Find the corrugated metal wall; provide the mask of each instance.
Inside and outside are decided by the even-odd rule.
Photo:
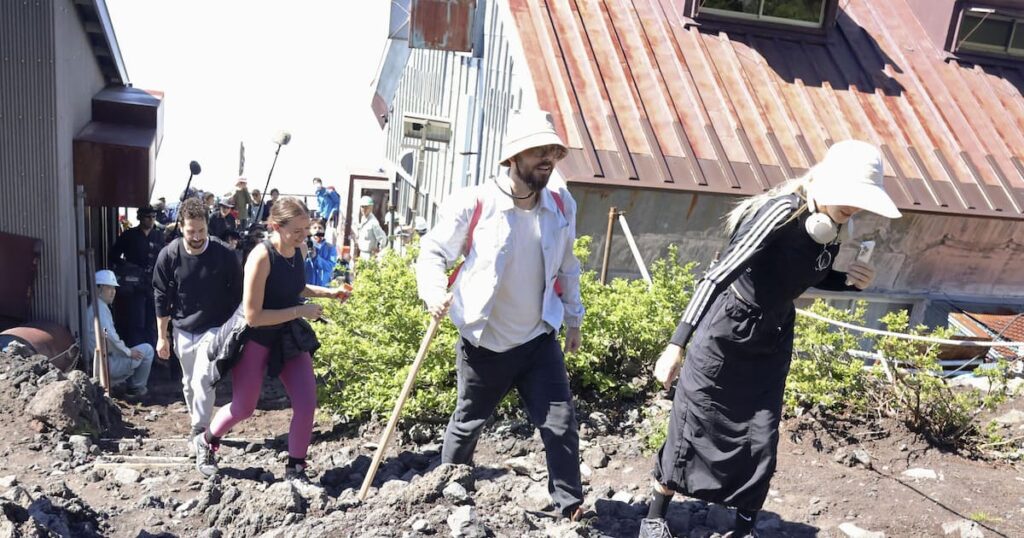
[[[75,240],[72,151],[73,136],[89,121],[91,97],[103,87],[103,80],[77,17],[72,0],[54,0],[41,2],[0,2],[0,50],[4,51],[0,65],[0,204],[0,230],[43,239],[43,250],[35,283],[32,318],[58,321],[77,332],[77,261]]]
[[[430,223],[436,218],[436,210],[452,190],[463,186],[478,184],[500,171],[497,160],[506,119],[510,110],[518,107],[524,93],[517,86],[523,78],[516,75],[516,51],[507,32],[516,30],[508,22],[507,6],[484,1],[483,47],[472,54],[427,50],[413,50],[392,103],[392,110],[387,129],[387,156],[393,162],[398,162],[403,152],[419,145],[419,139],[403,137],[403,118],[406,114],[438,117],[451,122],[453,127],[452,139],[449,144],[427,141],[427,147],[438,150],[425,152],[425,164],[421,182],[421,192],[426,194],[427,205],[419,211]],[[409,206],[408,197],[400,197],[399,208],[403,215]]]
[[[0,230],[43,239],[43,250],[36,280],[32,314],[36,318],[64,320],[62,288],[58,285],[62,252],[52,225],[57,200],[52,197],[57,185],[56,126],[57,111],[53,7],[51,2],[0,2],[0,49],[4,54],[0,65],[0,192],[3,208],[0,212]]]
[[[58,299],[68,318],[65,323],[75,332],[79,326],[77,318],[85,313],[74,293],[78,291],[77,264],[70,261],[82,262],[76,255],[77,250],[75,229],[74,192],[73,139],[91,120],[91,98],[106,86],[106,81],[93,55],[88,37],[83,30],[72,0],[59,0],[54,2],[55,60],[57,91],[57,180],[54,197],[65,211],[56,211],[51,217],[52,237],[59,242],[62,264],[56,278],[56,285],[65,290]],[[100,261],[96,267],[105,267]]]

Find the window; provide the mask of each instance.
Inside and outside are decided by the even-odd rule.
[[[822,28],[827,0],[699,0],[698,9],[698,14],[708,14],[726,17],[818,28]]]
[[[971,8],[963,12],[957,34],[955,51],[962,51],[1024,56],[1024,20],[997,14],[992,9],[976,8]]]

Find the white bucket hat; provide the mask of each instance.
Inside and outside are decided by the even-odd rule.
[[[537,109],[514,112],[509,115],[504,140],[499,157],[499,161],[502,166],[509,166],[511,158],[520,153],[531,148],[552,145],[556,145],[568,149],[554,128],[552,116],[549,112]]]
[[[817,205],[835,205],[856,207],[892,219],[902,217],[901,213],[884,189],[883,180],[884,175],[881,154],[877,147],[866,142],[855,140],[844,140],[836,143],[829,148],[823,160],[812,168],[812,178],[808,187],[809,195]]]
[[[119,287],[115,274],[110,270],[100,270],[96,272],[95,277],[96,285],[106,285],[115,287]]]
[[[375,205],[374,202],[373,198],[369,196],[363,196],[360,200],[360,207],[371,206]]]

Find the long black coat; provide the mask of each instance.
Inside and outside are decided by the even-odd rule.
[[[748,509],[758,509],[763,505],[775,467],[779,425],[785,382],[789,370],[794,336],[794,300],[810,287],[832,290],[856,290],[845,284],[845,274],[830,268],[840,246],[836,243],[825,246],[818,244],[805,232],[806,211],[796,215],[803,202],[794,194],[772,199],[740,224],[719,262],[711,266],[699,282],[671,342],[688,348],[676,390],[668,436],[656,459],[654,476],[660,483],[692,497]]]

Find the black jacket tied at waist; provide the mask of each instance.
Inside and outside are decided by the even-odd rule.
[[[217,376],[215,383],[228,374],[241,358],[242,349],[245,343],[251,340],[270,349],[267,374],[276,378],[283,369],[285,362],[305,352],[312,354],[319,349],[320,344],[310,324],[304,319],[297,319],[277,325],[265,327],[251,327],[246,323],[240,307],[229,321],[221,328],[208,347],[209,360],[215,365]]]

